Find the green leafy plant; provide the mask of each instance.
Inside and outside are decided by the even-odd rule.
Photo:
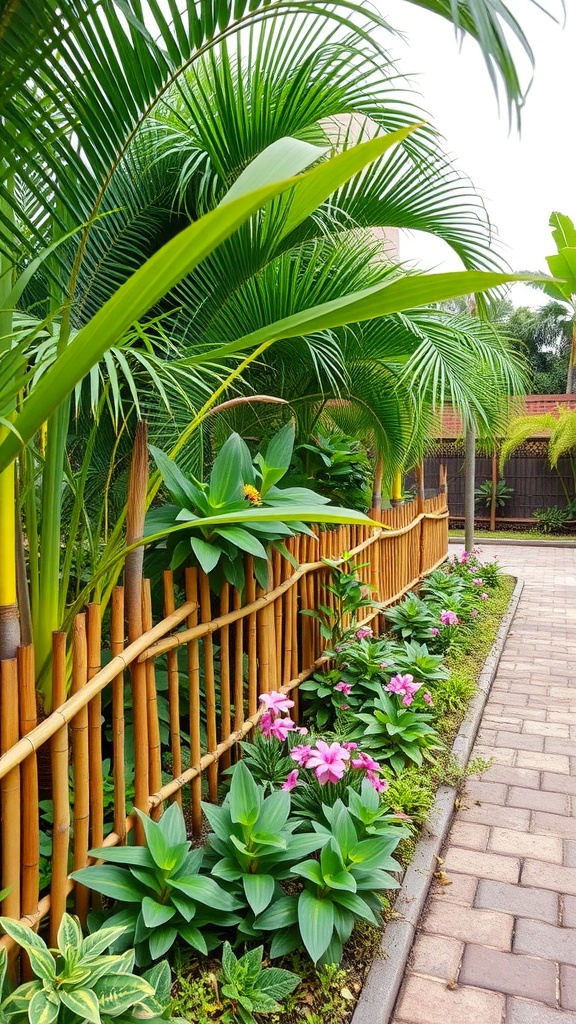
[[[315,618],[320,624],[321,636],[334,648],[347,636],[353,633],[358,623],[358,611],[364,607],[378,608],[378,602],[371,599],[372,588],[358,579],[358,571],[370,563],[355,565],[351,562],[352,555],[345,553],[340,560],[321,559],[330,569],[330,583],[324,584],[324,588],[334,599],[333,608],[320,603],[316,609],[305,609],[301,614]]]
[[[381,909],[377,892],[399,887],[394,875],[400,868],[391,855],[397,840],[376,836],[369,839],[359,839],[352,815],[340,800],[334,806],[329,828],[318,823],[314,826],[323,834],[326,842],[318,859],[310,859],[292,867],[292,874],[303,880],[304,887],[300,895],[289,895],[277,901],[255,920],[255,929],[275,932],[270,948],[271,956],[280,956],[303,944],[314,963],[337,963],[341,960],[343,947],[358,919],[377,924]]]
[[[386,610],[386,619],[390,629],[400,634],[403,639],[425,640],[429,638],[431,629],[436,626],[437,620],[433,610],[415,594],[411,593],[407,595],[405,599],[397,605]]]
[[[166,810],[158,823],[137,811],[144,827],[146,846],[110,847],[91,850],[90,856],[109,863],[80,869],[71,875],[74,879],[115,901],[112,913],[105,914],[108,925],[121,925],[122,935],[113,943],[115,950],[135,944],[136,962],[141,967],[160,958],[179,940],[205,954],[220,941],[215,935],[216,928],[236,925],[240,920],[233,912],[241,907],[241,903],[220,887],[215,879],[199,875],[204,855],[204,849],[191,849],[191,843],[187,841],[185,824],[181,809],[175,802]],[[102,916],[94,915],[90,921],[96,928],[101,924]]]
[[[395,698],[383,693],[374,703],[373,714],[359,713],[355,716],[362,724],[353,734],[363,747],[383,761],[388,761],[396,772],[400,771],[411,761],[418,765],[422,764],[424,756],[429,757],[432,751],[443,749],[437,732],[430,723],[434,719],[432,714],[402,706]]]
[[[339,430],[335,429],[326,433],[316,432],[310,443],[299,445],[296,450],[301,459],[303,467],[302,482],[308,483],[330,500],[366,512],[370,504],[370,484],[373,472],[366,450],[360,441]]]
[[[221,1024],[235,1024],[240,1021],[244,1024],[256,1024],[255,1014],[265,1014],[281,1012],[279,1001],[292,992],[301,980],[299,976],[290,971],[278,968],[262,968],[263,946],[250,950],[240,958],[236,957],[229,943],[225,942],[223,947],[221,981],[221,995],[232,1004],[230,1008],[225,1010]]]
[[[494,489],[492,479],[487,479],[475,489],[475,504],[480,505],[491,506]],[[513,488],[507,486],[504,479],[500,478],[497,482],[496,489],[496,497],[495,501],[497,509],[502,509],[510,499],[513,493]]]
[[[113,945],[123,933],[123,926],[108,927],[83,939],[78,920],[64,913],[57,935],[58,950],[50,951],[41,937],[31,929],[8,918],[0,918],[2,929],[26,951],[35,979],[19,986],[5,997],[7,961],[5,950],[0,951],[0,986],[2,990],[2,1019],[17,1024],[105,1024],[112,1019],[118,1024],[131,1024],[143,1018],[158,1019],[167,1016],[170,999],[170,972],[167,962],[160,963],[142,977],[133,975],[134,953],[132,949],[118,955],[103,955],[104,951]]]
[[[543,509],[538,509],[533,512],[534,517],[537,523],[537,531],[544,534],[558,534],[564,532],[571,517],[570,509],[553,506]]]
[[[257,785],[248,767],[240,761],[234,771],[230,788],[222,806],[203,803],[204,812],[213,831],[207,839],[207,858],[212,877],[223,881],[234,895],[236,907],[242,901],[256,915],[266,909],[274,898],[282,894],[278,883],[290,877],[290,868],[304,857],[321,848],[328,841],[325,836],[310,833],[294,834],[300,823],[297,818],[290,819],[291,804],[290,793],[282,790],[265,797],[265,787]]]
[[[305,717],[313,721],[317,730],[336,727],[344,703],[351,711],[361,710],[367,701],[371,701],[382,692],[382,688],[394,672],[399,646],[388,638],[367,636],[359,639],[353,635],[330,651],[336,668],[324,673],[318,673],[300,685],[299,691],[305,695]]]
[[[396,654],[394,666],[397,672],[412,674],[415,679],[434,685],[448,677],[449,671],[443,663],[443,655],[430,653],[427,644],[421,644],[413,640],[400,645]]]

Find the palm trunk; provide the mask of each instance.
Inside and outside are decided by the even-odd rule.
[[[574,390],[574,370],[576,363],[576,318],[575,316],[573,323],[572,339],[567,378],[566,394],[572,394]]]

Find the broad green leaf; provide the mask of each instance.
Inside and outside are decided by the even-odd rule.
[[[334,926],[334,908],[329,898],[320,899],[313,895],[308,889],[304,889],[298,899],[298,921],[302,940],[313,962],[316,964],[327,948],[332,938]]]
[[[263,914],[259,916],[257,922],[258,928],[275,931],[283,929],[296,923],[298,919],[298,910],[296,897],[292,896],[287,896],[274,901]]]
[[[28,1006],[28,1018],[31,1024],[50,1024],[57,1019],[60,1009],[60,1003],[58,997],[53,993],[43,989],[38,991],[34,992]]]
[[[31,946],[27,951],[34,974],[49,984],[53,983],[56,973],[56,967],[54,958],[47,948],[42,949]]]
[[[176,915],[176,908],[158,903],[149,897],[145,897],[142,902],[142,906],[141,910],[144,921],[147,927],[154,928],[170,921]]]
[[[150,985],[153,991],[155,999],[162,1005],[167,1005],[170,1001],[172,981],[170,969],[168,962],[164,960],[147,970],[142,976],[146,982]],[[148,1001],[144,1000],[145,1004]]]
[[[291,867],[291,873],[309,880],[319,886],[322,886],[324,882],[323,874],[318,861],[312,860],[308,860]]]
[[[266,909],[273,897],[275,888],[275,881],[273,876],[264,874],[248,874],[244,873],[242,877],[243,886],[248,903],[254,914],[257,915]]]
[[[78,921],[70,915],[65,913],[62,918],[57,935],[57,944],[60,951],[64,957],[69,948],[76,949],[80,954],[80,949],[82,942],[82,933]]]
[[[266,968],[261,975],[258,984],[259,991],[278,1001],[291,993],[301,981],[300,977],[292,972],[279,968]]]
[[[174,866],[176,858],[173,849],[168,843],[163,833],[161,822],[157,822],[153,820],[147,815],[137,809],[138,815],[143,826],[147,845],[150,854],[157,867],[164,871],[171,870]]]
[[[275,833],[280,832],[288,819],[290,812],[290,793],[280,790],[268,796],[263,802],[261,809],[254,825],[254,832],[260,832]]]
[[[177,803],[172,803],[164,812],[160,820],[160,824],[165,840],[169,846],[179,846],[187,842],[186,826],[182,811]]]
[[[228,204],[231,200],[236,199],[266,185],[272,184],[284,175],[293,175],[305,169],[327,154],[328,150],[292,137],[283,137],[275,141],[258,154],[242,172],[220,202],[220,207]]]
[[[143,978],[127,974],[121,974],[103,977],[95,984],[94,989],[102,1013],[108,1013],[115,1017],[126,1011],[144,998],[154,994],[154,988]]]
[[[178,935],[178,930],[171,925],[167,924],[153,930],[149,938],[149,942],[150,956],[152,960],[156,960],[163,956],[172,946]]]
[[[206,955],[208,954],[208,950],[205,938],[200,929],[191,924],[179,925],[179,934],[189,945]]]
[[[224,891],[215,881],[209,878],[199,876],[180,879],[168,879],[167,884],[196,901],[217,910],[229,911],[238,909],[241,905],[237,899]]]
[[[59,996],[62,1003],[82,1020],[87,1020],[93,1024],[100,1024],[100,1015],[98,999],[95,992],[87,988],[79,988],[72,990],[65,990],[61,988],[59,991]]]
[[[210,543],[199,537],[192,536],[190,539],[190,545],[203,571],[208,575],[216,566],[222,554],[222,550],[216,543]]]
[[[167,454],[153,445],[149,445],[149,449],[160,472],[167,488],[174,499],[181,507],[190,509],[196,507],[196,488],[190,482]]]
[[[550,219],[550,224],[554,241],[559,251],[564,248],[576,248],[576,229],[571,219],[567,216],[559,212],[552,212]]]
[[[228,798],[228,805],[232,821],[248,827],[254,826],[258,818],[262,801],[261,792],[254,780],[251,773],[243,761],[239,761],[234,772]]]
[[[146,893],[145,889],[135,881],[128,869],[124,869],[113,865],[96,865],[80,869],[72,873],[70,877],[96,891],[113,899],[125,902],[140,902]]]
[[[375,925],[380,924],[370,908],[361,897],[354,893],[343,891],[337,891],[332,894],[333,901],[350,911],[357,917],[364,919]]]
[[[146,846],[114,846],[116,847],[96,848],[89,851],[89,855],[97,859],[104,859],[110,863],[122,864],[128,866],[135,865],[141,867],[155,869],[155,863]]]
[[[210,476],[208,495],[209,503],[216,513],[221,506],[242,498],[242,485],[253,475],[251,458],[247,445],[238,434],[233,432],[221,448],[215,460]]]
[[[23,925],[18,922],[6,917],[0,917],[0,927],[21,946],[27,950],[34,948],[46,951],[47,947],[43,940],[30,928]]]
[[[215,532],[218,536],[228,541],[241,550],[258,558],[267,559],[267,553],[265,548],[260,541],[247,530],[237,526],[224,526],[216,528]]]

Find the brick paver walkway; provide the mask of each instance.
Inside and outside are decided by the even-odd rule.
[[[576,549],[502,546],[484,548],[483,557],[497,556],[503,566],[526,581],[484,716],[473,756],[496,756],[496,764],[478,781],[470,781],[445,849],[443,868],[451,885],[434,884],[412,953],[412,962],[397,1003],[393,1024],[576,1024]]]

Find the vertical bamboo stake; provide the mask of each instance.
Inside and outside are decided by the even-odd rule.
[[[178,778],[182,773],[182,760],[180,734],[180,707],[179,684],[178,653],[175,649],[167,652],[167,667],[170,734],[170,744],[172,764],[172,778]],[[172,570],[166,570],[163,574],[164,615],[169,616],[175,609],[174,586]],[[170,798],[170,802],[176,802],[182,807],[182,795],[180,789]]]
[[[50,897],[50,911],[49,944],[53,949],[56,945],[58,928],[66,908],[68,865],[68,855],[70,839],[69,749],[69,735],[67,725],[63,725],[52,737],[51,746],[53,808],[52,853],[52,873]],[[53,705],[56,709],[66,701],[66,634],[62,632],[54,632],[52,653]]]
[[[126,798],[125,753],[124,673],[120,672],[112,682],[112,729],[114,792],[114,830],[120,838],[120,843],[125,841]],[[124,587],[116,586],[112,593],[111,616],[111,653],[113,657],[124,651]]]
[[[207,747],[209,752],[215,751],[217,744],[217,730],[214,661],[213,643],[211,633],[203,637],[204,663],[205,697],[205,707],[207,727]],[[200,612],[202,621],[207,622],[211,621],[211,600],[208,576],[201,571],[199,579],[200,585]],[[216,803],[218,799],[218,764],[215,760],[207,769],[209,795],[210,801]]]
[[[235,643],[234,666],[234,731],[238,730],[241,726],[244,720],[244,660],[243,637],[243,620],[239,619],[235,624]],[[242,596],[240,590],[234,589],[233,594],[233,607],[235,611],[242,606]]]
[[[293,628],[293,603],[292,596],[294,589],[293,585],[288,591],[285,596],[284,633],[284,640],[282,648],[283,653],[281,682],[284,686],[291,680],[292,662]]]
[[[37,756],[33,752],[22,762],[21,771],[22,793],[22,904],[21,911],[23,915],[35,914],[38,905],[39,887],[39,852],[38,779]],[[23,737],[36,726],[36,703],[34,653],[33,646],[29,645],[19,647],[17,657],[20,692],[20,732]],[[27,971],[27,981],[33,976]],[[27,969],[30,963],[24,960],[23,967],[25,962]]]
[[[149,783],[151,793],[156,793],[162,786],[161,745],[160,731],[156,685],[155,659],[149,658],[145,662],[146,676],[146,696],[149,757]],[[145,633],[152,628],[152,606],[150,580],[144,578],[142,592],[142,623]],[[161,817],[162,811],[161,803],[151,811],[151,817],[157,821]]]
[[[73,866],[75,871],[85,866],[88,860],[89,838],[90,783],[89,768],[88,707],[84,706],[77,713],[71,723],[74,783],[74,821]],[[88,667],[86,627],[86,613],[81,613],[74,618],[73,637],[72,693],[78,693],[86,684]],[[85,886],[76,884],[76,911],[84,928],[89,904],[90,892]]]
[[[230,676],[230,645],[229,638],[230,632],[228,626],[223,626],[220,632],[221,695],[220,732],[221,741],[228,739],[231,731],[231,699]],[[228,614],[230,599],[230,588],[228,583],[224,583],[220,594],[220,615]],[[220,761],[222,768],[228,768],[231,762],[231,756],[229,748],[221,756]]]
[[[299,672],[299,660],[298,629],[299,625],[298,618],[298,588],[296,584],[290,589],[291,612],[291,627],[292,631],[291,650],[292,661],[290,678],[296,678]]]
[[[10,890],[3,901],[2,909],[4,915],[17,920],[20,916],[20,864],[21,818],[20,766],[10,770],[0,781],[0,785],[3,841],[2,846],[2,887]],[[2,712],[0,719],[0,749],[3,754],[19,740],[18,690],[17,659],[6,659],[0,663],[0,696]]]
[[[200,710],[200,673],[198,641],[191,641],[187,646],[187,669],[189,684],[189,713],[191,752],[191,766],[199,766],[201,757]],[[200,841],[202,826],[201,791],[201,776],[197,775],[191,781],[192,813],[192,824],[194,839]],[[198,604],[198,570],[194,568],[187,568],[185,572],[185,580],[186,600]],[[187,625],[190,629],[198,623],[198,607],[187,617]]]
[[[103,777],[102,768],[101,705],[101,695],[97,694],[88,704],[89,738],[90,789],[90,805],[91,847],[101,847],[104,836]],[[101,651],[101,615],[99,605],[89,604],[87,608],[87,637],[88,681],[100,670]],[[93,907],[102,906],[98,894],[93,894]]]
[[[258,705],[258,684],[257,617],[255,612],[248,616],[247,631],[248,648],[247,652],[248,658],[248,715],[251,716],[256,713]],[[245,600],[248,605],[256,599],[256,584],[254,576],[253,558],[249,556],[246,560],[246,585],[245,589],[246,593]]]
[[[492,456],[492,489],[490,507],[490,531],[495,533],[496,525],[497,490],[498,478],[497,452],[495,446]]]

